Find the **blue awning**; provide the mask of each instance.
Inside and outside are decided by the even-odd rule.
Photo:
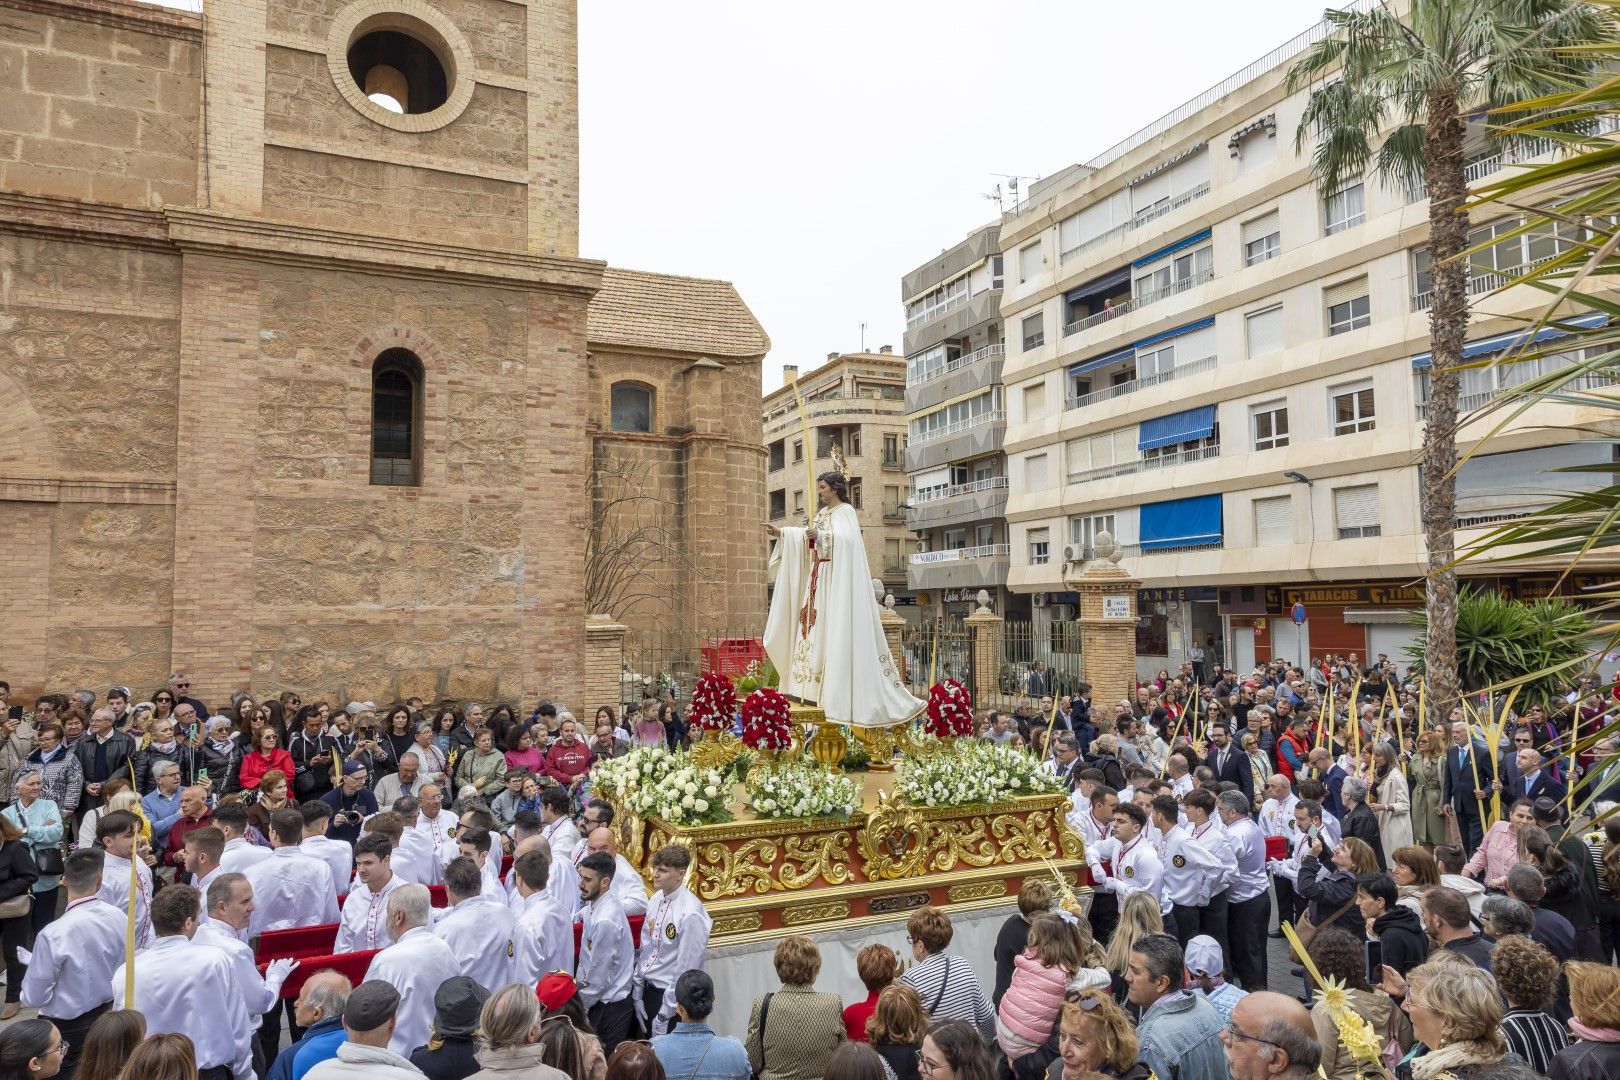
[[[1609,319],[1605,313],[1589,313],[1584,315],[1556,320],[1560,326],[1546,326],[1537,331],[1532,340],[1527,330],[1515,331],[1466,343],[1462,351],[1462,358],[1467,359],[1508,351],[1527,345],[1569,336],[1572,328],[1592,328],[1603,324]],[[1426,352],[1413,357],[1412,364],[1414,370],[1425,370],[1432,366],[1432,352]]]
[[[1134,348],[1128,348],[1101,357],[1080,363],[1069,368],[1069,376],[1080,376],[1119,362],[1134,359]]]
[[[1136,342],[1131,348],[1138,350],[1150,345],[1179,336],[1209,327],[1214,325],[1215,319],[1211,317],[1154,335]]]
[[[1070,304],[1089,297],[1102,294],[1127,284],[1130,279],[1130,266],[1124,266],[1115,271],[1092,280],[1066,293],[1063,299]]]
[[[1198,243],[1211,237],[1211,230],[1206,229],[1153,252],[1148,255],[1136,260],[1132,264],[1133,268],[1142,266],[1159,260],[1175,252]]]
[[[1178,413],[1145,421],[1140,424],[1138,449],[1143,451],[1206,438],[1213,433],[1215,422],[1215,405],[1206,405]]]
[[[1145,551],[1216,544],[1222,542],[1222,495],[1215,494],[1142,505],[1139,510],[1139,545]]]

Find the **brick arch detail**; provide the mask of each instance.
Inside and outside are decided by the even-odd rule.
[[[396,324],[370,331],[357,342],[351,356],[351,364],[369,371],[378,356],[394,347],[410,350],[421,361],[425,375],[447,375],[447,364],[441,350],[431,337],[420,330]]]
[[[5,370],[0,367],[0,399],[8,402],[8,422],[0,436],[0,475],[32,479],[58,475],[59,466],[50,428],[32,401],[26,387]]]

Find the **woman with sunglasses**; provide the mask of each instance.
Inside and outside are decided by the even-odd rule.
[[[1061,1057],[1051,1063],[1048,1072],[1049,1080],[1076,1080],[1093,1073],[1124,1080],[1146,1080],[1150,1069],[1138,1059],[1139,1044],[1134,1026],[1129,1017],[1105,989],[1069,991],[1060,1016],[1058,1043]]]
[[[167,719],[172,717],[176,702],[174,694],[166,688],[161,688],[153,693],[150,699],[153,706],[153,713],[151,719]]]

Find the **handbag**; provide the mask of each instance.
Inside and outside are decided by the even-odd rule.
[[[31,892],[26,892],[0,903],[0,920],[6,920],[26,916],[31,913],[33,900]]]
[[[759,1080],[763,1075],[765,1068],[766,1045],[765,1041],[768,1018],[768,1010],[774,992],[765,994],[761,1005],[759,1034],[760,1052],[760,1067],[752,1073],[753,1080]]]
[[[54,876],[63,874],[65,870],[64,861],[60,844],[54,844],[30,849],[40,876]],[[25,831],[30,827],[20,802],[16,807],[17,815]]]
[[[1333,924],[1355,904],[1356,897],[1352,895],[1351,899],[1335,911],[1320,925],[1313,924],[1307,915],[1301,916],[1296,920],[1295,927],[1301,949],[1307,949],[1317,934],[1323,927]],[[1299,949],[1291,949],[1295,959],[1303,963],[1305,958],[1299,954]]]

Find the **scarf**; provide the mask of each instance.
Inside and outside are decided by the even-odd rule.
[[[177,747],[177,742],[171,739],[168,743],[151,743],[149,749],[164,754],[170,754],[175,752]]]
[[[218,754],[224,756],[230,755],[235,750],[235,744],[229,739],[222,741],[211,740],[209,742],[210,747]]]
[[[1620,1043],[1620,1029],[1601,1027],[1591,1027],[1582,1023],[1577,1019],[1572,1018],[1568,1023],[1569,1029],[1581,1039],[1589,1042]]]
[[[1412,1062],[1412,1075],[1415,1080],[1435,1080],[1442,1073],[1458,1067],[1479,1064],[1495,1064],[1503,1055],[1501,1050],[1491,1047],[1488,1043],[1459,1041],[1430,1051]]]

